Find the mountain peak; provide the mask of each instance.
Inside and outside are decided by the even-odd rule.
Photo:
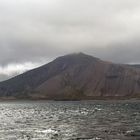
[[[74,63],[84,63],[85,61],[85,63],[89,62],[93,62],[94,60],[94,62],[100,60],[100,59],[86,54],[81,52],[77,53],[72,53],[67,55],[61,56],[55,59],[55,61],[61,61],[65,62],[63,61]]]
[[[84,53],[83,52],[80,52],[76,53],[72,53],[62,56],[65,57],[86,57],[95,58],[95,57],[92,56]],[[96,59],[97,59],[98,58],[96,58]]]

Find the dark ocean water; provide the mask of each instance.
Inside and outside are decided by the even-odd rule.
[[[131,101],[87,101],[61,102],[49,101],[10,101],[0,103],[0,140],[140,140],[140,101]]]

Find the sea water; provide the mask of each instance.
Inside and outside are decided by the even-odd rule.
[[[0,101],[0,140],[140,140],[140,101],[135,100],[129,101],[116,101],[111,101]]]

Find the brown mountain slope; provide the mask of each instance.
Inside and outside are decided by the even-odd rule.
[[[9,80],[0,83],[0,96],[3,97],[29,98],[46,99],[70,100],[89,99],[120,98],[133,98],[131,97],[140,98],[140,70],[126,65],[119,64],[115,64],[108,62],[106,62],[94,57],[80,53],[76,54],[73,54],[60,57],[56,59],[50,63],[41,67],[25,73]]]

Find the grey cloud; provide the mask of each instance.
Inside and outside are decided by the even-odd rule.
[[[100,58],[118,63],[140,63],[140,59],[139,55],[140,49],[140,32],[139,28],[140,20],[140,1],[136,0],[119,0],[115,1],[109,0],[19,0],[0,0],[0,66],[5,66],[9,64],[30,62],[34,63],[39,62],[41,64],[54,58],[61,55],[74,52],[85,52]]]
[[[94,47],[94,50],[93,48],[89,46],[87,50],[85,49],[84,51],[91,55],[94,54],[94,56],[98,57],[104,60],[109,61],[116,63],[133,64],[140,64],[140,41],[136,39],[134,40],[130,40],[126,42],[120,42],[113,44],[107,46],[103,48]]]

